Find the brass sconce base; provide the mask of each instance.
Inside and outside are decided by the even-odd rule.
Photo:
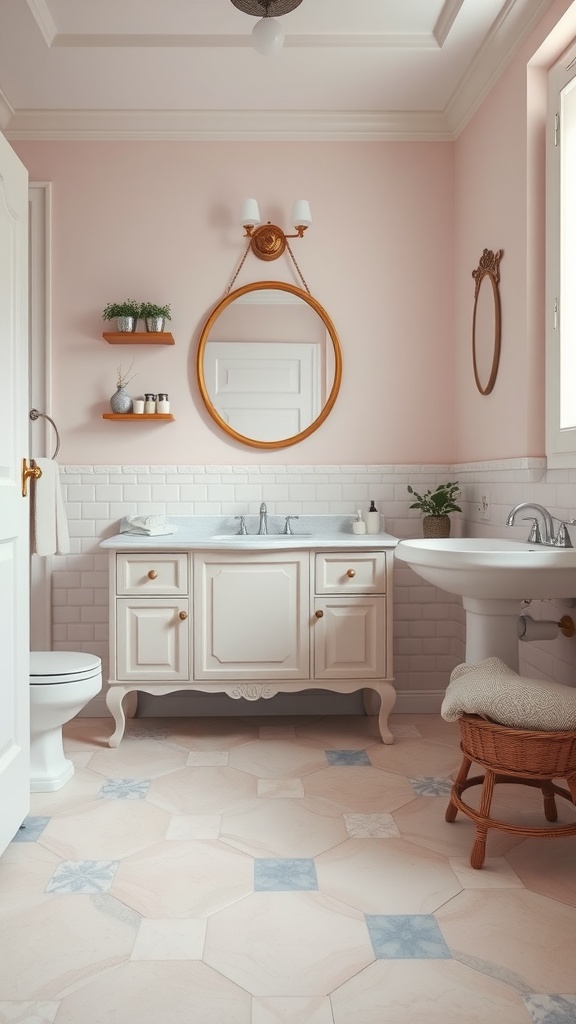
[[[297,226],[295,234],[286,235],[278,226],[269,223],[255,227],[245,226],[246,236],[250,238],[250,246],[254,254],[259,258],[265,261],[271,261],[280,257],[287,248],[287,238],[302,238],[307,226]]]
[[[254,254],[259,258],[266,261],[271,261],[277,259],[284,253],[286,246],[286,237],[283,231],[278,227],[270,223],[254,228],[251,237],[251,248]]]

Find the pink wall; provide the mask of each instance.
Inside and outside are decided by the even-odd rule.
[[[456,265],[455,284],[456,306],[456,383],[457,461],[545,455],[545,317],[544,302],[545,274],[545,157],[546,74],[576,31],[576,5],[560,0],[550,9],[455,144],[456,209]],[[476,389],[472,372],[471,333],[474,286],[471,274],[485,248],[504,251],[501,262],[502,348],[498,377],[492,394],[483,397]]]
[[[53,182],[53,414],[62,433],[61,461],[68,464],[425,464],[544,454],[544,160],[543,127],[545,71],[576,32],[576,3],[556,0],[456,143],[128,143],[42,142],[13,144],[34,181]],[[292,200],[303,195],[311,202],[314,223],[303,241],[295,240],[292,247],[311,291],[333,318],[343,349],[343,381],[335,409],[317,433],[295,447],[267,453],[229,441],[209,419],[196,388],[194,358],[201,326],[213,305],[222,297],[245,248],[236,220],[243,199],[256,195],[263,216],[288,229]],[[501,264],[502,354],[498,380],[490,397],[478,394],[472,373],[471,328],[474,288],[472,273],[484,248],[505,250]],[[106,302],[129,297],[172,303],[173,348],[121,348],[103,343],[100,313]],[[124,367],[135,358],[133,392],[168,391],[176,421],[172,424],[103,422],[120,359]],[[267,265],[250,254],[236,284],[270,278],[300,283],[287,256]]]
[[[62,432],[62,464],[275,464],[372,464],[446,461],[453,449],[453,145],[449,143],[336,144],[19,142],[14,145],[34,181],[53,182],[53,415]],[[208,312],[223,295],[244,251],[243,231],[236,223],[243,197],[256,195],[263,216],[288,229],[293,198],[304,196],[311,202],[314,221],[304,240],[293,240],[293,251],[311,291],[332,317],[343,348],[343,385],[332,414],[318,432],[295,447],[268,453],[227,440],[206,414],[196,387],[194,360],[198,336]],[[103,305],[127,297],[172,304],[174,348],[109,347],[101,338]],[[120,359],[124,367],[135,358],[133,392],[168,391],[176,419],[173,424],[119,423],[103,421]],[[267,265],[250,254],[236,284],[271,278],[299,283],[287,256]]]

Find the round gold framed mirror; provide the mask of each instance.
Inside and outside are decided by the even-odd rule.
[[[244,444],[261,449],[278,449],[298,443],[318,429],[330,413],[340,388],[342,369],[341,347],[334,324],[320,303],[307,292],[291,284],[275,281],[258,281],[231,291],[211,311],[200,335],[196,364],[199,389],[210,416],[227,435]]]
[[[501,345],[501,308],[499,290],[499,264],[504,250],[493,251],[484,249],[478,268],[471,273],[476,282],[473,314],[472,347],[474,377],[478,391],[483,395],[489,395],[493,389],[498,373]]]

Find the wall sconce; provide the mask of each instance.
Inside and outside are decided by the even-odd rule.
[[[245,229],[245,236],[251,239],[250,246],[254,254],[259,258],[266,261],[273,261],[282,255],[286,248],[288,238],[302,238],[306,229],[311,225],[312,221],[309,202],[301,199],[295,201],[292,214],[292,221],[295,227],[295,234],[286,234],[277,226],[270,223],[262,224],[258,204],[255,199],[245,199],[242,209],[242,224]]]
[[[252,42],[255,49],[263,55],[270,55],[282,48],[284,40],[284,32],[280,23],[275,16],[280,16],[292,12],[303,0],[231,0],[232,4],[242,12],[256,17],[260,16],[260,20],[255,25],[252,31]]]

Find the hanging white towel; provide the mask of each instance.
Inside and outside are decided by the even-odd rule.
[[[37,458],[32,461],[43,471],[41,477],[32,480],[31,491],[31,551],[40,555],[65,554],[70,551],[70,543],[68,525],[61,491],[59,467],[55,461],[45,458]]]

